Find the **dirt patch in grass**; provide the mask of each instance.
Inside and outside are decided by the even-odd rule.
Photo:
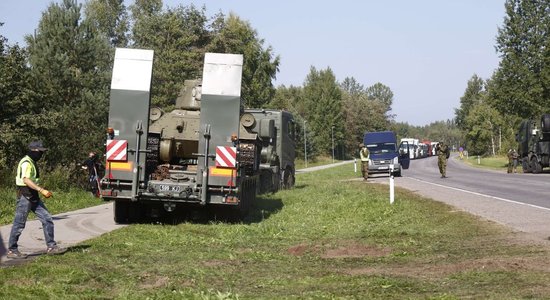
[[[168,277],[164,276],[151,275],[151,274],[145,272],[140,275],[140,276],[141,281],[140,288],[147,289],[154,289],[168,286],[170,280]]]
[[[338,258],[349,258],[372,257],[382,257],[390,254],[391,250],[388,248],[382,248],[375,246],[368,245],[364,245],[354,242],[350,242],[352,243],[341,245],[334,249],[326,249],[324,253],[320,256],[325,259]]]
[[[228,261],[216,260],[211,260],[207,261],[205,261],[204,260],[203,265],[207,267],[212,267],[228,265],[229,263]]]
[[[301,256],[305,254],[307,252],[312,252],[311,250],[313,247],[309,245],[305,244],[300,244],[291,247],[287,249],[287,253],[291,255],[297,256]]]
[[[541,272],[550,272],[550,263],[545,257],[493,257],[480,259],[466,260],[457,262],[425,263],[420,263],[400,265],[389,265],[351,268],[342,270],[342,273],[354,276],[365,275],[371,275],[400,276],[430,279],[434,280],[455,274],[469,272],[522,272],[526,271]]]
[[[291,255],[300,256],[308,253],[317,254],[322,258],[326,259],[345,258],[377,257],[387,256],[392,253],[390,248],[382,248],[377,246],[365,245],[357,241],[351,240],[340,241],[332,242],[329,244],[312,245],[304,244],[298,244],[287,249],[287,253]]]
[[[203,265],[207,267],[211,267],[228,266],[240,266],[246,263],[246,261],[242,260],[237,260],[233,259],[227,260],[222,260],[215,259],[211,260],[203,261],[202,264]]]

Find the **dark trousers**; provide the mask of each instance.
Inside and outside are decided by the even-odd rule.
[[[8,246],[9,250],[18,250],[18,240],[25,227],[29,212],[31,211],[35,213],[37,217],[41,222],[47,247],[52,247],[56,245],[54,238],[54,224],[51,216],[44,204],[41,200],[30,202],[25,196],[21,195],[17,201],[15,216],[9,239],[9,243]]]

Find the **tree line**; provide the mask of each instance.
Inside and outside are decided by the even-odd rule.
[[[313,65],[302,86],[274,86],[273,82],[279,69],[280,59],[258,34],[251,24],[234,14],[225,15],[221,12],[208,16],[205,6],[183,5],[164,7],[162,0],[137,0],[127,7],[122,0],[90,0],[80,4],[75,0],[64,0],[58,3],[51,3],[44,12],[33,34],[25,36],[25,46],[11,43],[0,34],[0,173],[12,172],[17,162],[24,153],[30,140],[41,138],[50,149],[45,155],[44,167],[57,170],[70,181],[75,174],[76,164],[84,159],[89,151],[104,152],[105,132],[107,124],[111,74],[115,48],[120,47],[151,49],[155,51],[152,84],[152,105],[168,111],[174,107],[176,97],[185,80],[201,77],[204,52],[241,53],[244,57],[242,88],[242,99],[245,107],[285,109],[294,113],[297,122],[297,153],[308,152],[308,157],[313,159],[319,155],[330,155],[334,149],[339,159],[352,155],[366,130],[386,130],[393,119],[391,112],[393,94],[390,88],[380,83],[366,87],[351,77],[339,82],[330,68],[318,70]],[[305,137],[307,141],[307,150],[303,142]]]
[[[498,31],[495,48],[499,55],[500,62],[498,67],[490,78],[484,79],[474,74],[467,83],[466,89],[460,100],[460,107],[455,110],[456,124],[463,134],[465,138],[469,152],[478,155],[487,155],[504,154],[510,149],[518,148],[515,139],[521,120],[526,119],[540,120],[542,114],[550,113],[550,0],[506,0],[505,5],[506,13],[503,24]]]
[[[393,123],[392,127],[400,137],[417,137],[437,141],[443,140],[456,147],[463,146],[473,155],[491,155],[504,154],[510,149],[514,149],[518,147],[515,137],[519,129],[519,125],[523,119],[540,120],[542,114],[550,113],[550,0],[505,0],[504,7],[506,14],[497,34],[495,48],[500,58],[499,65],[490,78],[484,79],[475,74],[467,81],[464,93],[460,99],[460,106],[455,109],[455,119],[440,121],[424,126],[412,126],[406,123]]]

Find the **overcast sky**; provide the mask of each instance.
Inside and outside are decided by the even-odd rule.
[[[209,16],[221,11],[226,14],[233,12],[248,22],[258,31],[259,37],[265,40],[265,46],[272,46],[275,54],[281,57],[280,71],[277,75],[276,85],[301,86],[312,65],[320,70],[331,67],[339,82],[351,76],[366,87],[379,82],[390,87],[394,94],[393,112],[396,116],[396,120],[414,125],[426,125],[435,121],[452,119],[468,81],[474,73],[485,79],[489,78],[498,66],[499,58],[494,48],[498,27],[502,26],[504,15],[504,0],[395,0],[391,1],[369,0],[316,1],[312,0],[276,1],[244,0],[223,1],[209,0],[184,1],[164,0],[165,5],[170,7],[192,4],[198,7],[205,5]],[[5,23],[0,29],[0,34],[6,37],[10,44],[18,43],[24,45],[23,36],[34,31],[43,12],[51,1],[33,0],[0,0],[0,22]]]

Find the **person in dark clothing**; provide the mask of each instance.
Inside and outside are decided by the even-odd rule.
[[[100,197],[100,192],[99,183],[100,177],[99,175],[103,168],[103,166],[98,160],[98,155],[94,152],[90,152],[88,158],[82,164],[82,168],[88,170],[88,178],[92,194],[96,197]]]

